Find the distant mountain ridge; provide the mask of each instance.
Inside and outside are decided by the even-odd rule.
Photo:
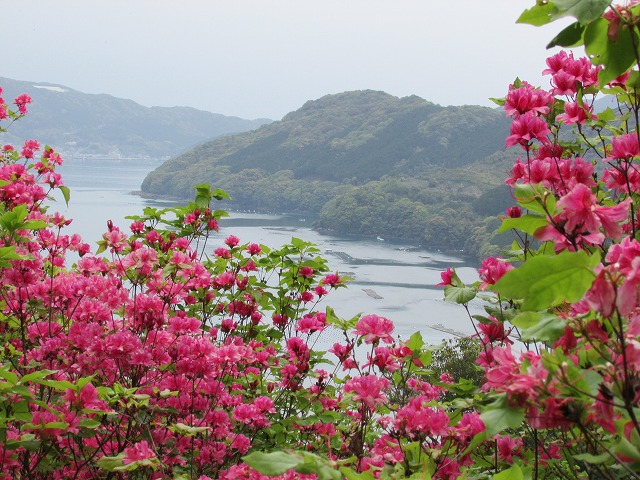
[[[99,154],[103,155],[114,154],[125,156],[146,156],[157,158],[174,156],[204,141],[223,135],[249,131],[272,121],[268,119],[249,120],[204,111],[189,107],[145,107],[131,100],[118,98],[105,94],[86,94],[62,85],[47,83],[21,81],[0,77],[0,85],[4,91],[3,96],[9,105],[17,94],[28,93],[34,101],[28,106],[29,115],[27,120],[14,123],[2,137],[2,143],[21,144],[26,138],[35,138],[69,155]]]
[[[208,141],[168,161],[148,176],[141,189],[147,194],[162,193],[188,199],[192,194],[192,187],[186,179],[219,183],[221,169],[235,175],[244,170],[257,169],[268,175],[289,170],[295,179],[360,184],[389,175],[420,175],[438,168],[451,169],[466,166],[504,150],[504,140],[509,130],[509,122],[502,111],[478,106],[443,107],[416,96],[399,98],[380,91],[364,90],[330,95],[306,103],[299,109],[272,123],[253,131]],[[242,203],[242,196],[236,195]]]
[[[144,195],[192,199],[194,184],[207,183],[226,190],[234,200],[227,208],[275,212],[295,212],[318,219],[315,227],[339,233],[412,239],[425,244],[480,251],[489,236],[485,219],[498,213],[512,202],[503,181],[516,153],[505,150],[505,139],[509,132],[509,122],[502,110],[476,106],[443,107],[416,96],[400,98],[379,91],[363,90],[330,95],[305,103],[300,109],[254,131],[213,139],[169,160],[148,175],[141,186]],[[474,246],[465,245],[473,237]]]

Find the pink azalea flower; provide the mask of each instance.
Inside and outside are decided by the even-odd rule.
[[[636,165],[624,162],[620,164],[618,168],[609,168],[605,169],[602,178],[608,188],[624,193],[633,193],[640,192],[640,171]]]
[[[151,449],[147,441],[143,440],[130,447],[124,449],[124,453],[123,464],[126,465],[138,461],[156,458],[156,454]]]
[[[27,94],[21,94],[15,98],[14,103],[18,108],[20,114],[27,114],[27,110],[26,105],[32,103],[32,101],[31,97]]]
[[[236,247],[240,242],[239,238],[234,235],[230,235],[225,239],[224,243],[231,248]]]
[[[436,287],[443,286],[449,286],[453,285],[452,280],[454,273],[450,266],[448,267],[446,271],[440,273],[441,277],[441,282],[435,285]]]
[[[563,209],[561,216],[566,220],[564,227],[566,231],[573,232],[580,228],[581,231],[596,232],[602,227],[605,233],[609,238],[616,239],[620,238],[622,234],[622,228],[617,223],[628,218],[629,205],[631,200],[630,198],[614,206],[609,207],[597,205],[597,199],[589,187],[578,183],[571,191],[557,202],[557,205]]]
[[[387,400],[384,393],[390,382],[384,378],[379,378],[373,375],[350,378],[345,384],[344,393],[354,392],[353,398],[372,410],[379,404],[383,403]]]
[[[334,343],[334,345],[327,352],[332,353],[337,356],[340,362],[344,362],[350,355],[353,349],[353,345],[342,345],[338,343]]]
[[[312,268],[308,266],[302,266],[298,271],[298,275],[303,277],[305,278],[309,278],[313,276],[314,272],[313,268]]]
[[[252,243],[247,246],[247,250],[250,255],[256,255],[262,252],[260,245],[259,245],[255,243]]]
[[[582,107],[576,102],[569,102],[565,104],[565,113],[558,115],[556,119],[565,123],[566,124],[583,124],[588,119],[592,119],[597,120],[597,116],[586,110]]]
[[[22,149],[21,154],[24,158],[31,159],[33,158],[35,153],[40,147],[40,143],[35,140],[26,140]]]
[[[629,134],[624,134],[617,137],[613,137],[612,142],[612,148],[611,155],[604,159],[608,161],[617,160],[630,160],[636,157],[640,156],[640,147],[637,136],[634,132]]]
[[[368,344],[376,344],[381,340],[387,343],[392,343],[393,341],[391,334],[394,328],[393,322],[389,319],[372,314],[361,317],[356,324],[356,329],[354,333],[364,338],[364,342]]]
[[[532,112],[538,115],[546,115],[551,110],[549,106],[553,99],[550,93],[540,89],[536,89],[531,85],[523,81],[523,86],[515,89],[510,84],[510,89],[505,99],[505,103],[504,108],[507,115],[513,117],[522,115],[528,112]]]
[[[543,70],[542,75],[555,74],[562,70],[567,62],[571,59],[573,59],[573,54],[571,53],[567,54],[563,49],[556,54],[551,56],[546,59],[547,69]]]
[[[523,444],[522,438],[518,437],[513,438],[507,435],[498,437],[497,442],[498,455],[508,464],[512,464],[514,455],[518,456],[522,448]]]
[[[514,146],[520,144],[523,148],[527,148],[535,139],[541,142],[547,141],[546,136],[551,133],[546,122],[530,111],[514,119],[510,128],[511,135],[506,138],[506,147]]]
[[[489,257],[482,262],[481,266],[478,270],[479,275],[482,282],[478,289],[482,290],[486,290],[487,287],[496,283],[505,273],[514,268],[514,267],[502,258]]]
[[[552,90],[554,95],[563,95],[572,96],[576,94],[577,90],[577,85],[578,79],[573,75],[569,73],[564,70],[562,70],[557,73],[553,75],[551,82],[553,86]]]
[[[336,286],[341,284],[341,280],[338,274],[327,274],[324,278],[321,283],[324,285]]]
[[[520,218],[522,214],[522,209],[518,206],[514,206],[506,209],[505,213],[508,218]]]

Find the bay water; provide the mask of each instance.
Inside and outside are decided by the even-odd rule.
[[[288,242],[294,237],[316,244],[332,270],[354,277],[348,288],[334,291],[324,300],[340,318],[350,318],[359,313],[373,313],[392,319],[396,326],[395,334],[406,339],[416,331],[420,331],[425,342],[436,345],[444,339],[473,333],[472,325],[462,307],[444,302],[442,288],[434,286],[441,281],[440,273],[448,267],[455,267],[464,282],[476,279],[475,267],[461,258],[436,251],[429,251],[407,243],[401,243],[379,238],[372,239],[321,234],[313,230],[307,219],[282,215],[268,215],[230,211],[230,217],[222,219],[220,232],[208,242],[208,254],[221,245],[229,234],[237,235],[242,243],[249,242],[261,243],[276,248]],[[140,197],[135,194],[147,173],[161,164],[161,159],[67,158],[59,170],[65,183],[71,190],[71,198],[68,207],[58,195],[49,208],[73,219],[67,233],[79,233],[95,252],[95,243],[106,230],[108,219],[126,232],[131,221],[124,218],[128,215],[141,214],[144,207],[151,206],[160,208],[171,204]],[[479,304],[473,307],[479,311]]]

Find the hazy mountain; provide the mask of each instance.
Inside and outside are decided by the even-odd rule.
[[[502,110],[476,106],[442,107],[415,96],[400,98],[379,91],[353,91],[324,97],[307,103],[282,119],[250,132],[215,139],[169,160],[146,177],[141,189],[149,196],[168,196],[183,199],[193,199],[193,184],[204,183],[225,189],[234,199],[226,208],[278,212],[297,212],[317,218],[316,227],[341,233],[389,237],[403,237],[432,245],[479,250],[490,237],[485,219],[504,210],[512,201],[503,181],[516,153],[503,149],[509,130],[509,121]]]
[[[357,184],[379,179],[385,175],[416,175],[430,171],[436,167],[448,169],[462,167],[504,150],[504,140],[509,130],[509,122],[501,110],[476,106],[442,107],[415,96],[400,98],[379,91],[353,91],[324,97],[307,103],[282,119],[251,132],[215,139],[170,160],[147,177],[143,186],[144,192],[169,194],[181,198],[189,198],[192,194],[191,184],[205,181],[218,184],[222,179],[218,175],[222,166],[232,175],[252,168],[268,175],[289,170],[296,179],[328,181]],[[242,195],[235,194],[239,202],[243,201]]]
[[[28,117],[11,125],[8,132],[2,134],[2,143],[21,144],[27,138],[37,139],[44,144],[49,144],[65,154],[101,154],[118,153],[124,156],[147,156],[161,158],[175,155],[199,143],[222,135],[252,130],[271,121],[267,119],[249,120],[207,112],[188,107],[145,107],[130,100],[118,98],[104,94],[86,94],[61,85],[13,80],[0,77],[0,86],[4,89],[3,97],[9,105],[17,94],[28,93],[34,101],[28,108]]]

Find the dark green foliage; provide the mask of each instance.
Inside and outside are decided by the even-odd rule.
[[[484,382],[484,374],[482,369],[477,365],[476,360],[481,352],[483,347],[479,339],[475,337],[466,337],[462,338],[450,339],[442,344],[440,347],[432,352],[432,362],[429,368],[438,376],[445,374],[452,375],[454,383],[458,383],[462,379],[469,380],[477,387],[481,386]]]
[[[336,233],[403,238],[431,247],[461,250],[474,230],[483,226],[485,217],[497,215],[513,204],[502,181],[515,154],[504,151],[504,138],[508,131],[508,121],[502,111],[478,106],[442,107],[415,96],[398,98],[382,92],[358,91],[326,96],[307,103],[282,119],[251,132],[216,139],[170,160],[147,176],[141,188],[148,195],[169,195],[179,199],[190,195],[192,183],[208,182],[228,191],[234,200],[227,208],[277,212],[296,212],[318,217],[317,228]],[[476,250],[468,252],[475,257],[481,245],[471,242]]]

